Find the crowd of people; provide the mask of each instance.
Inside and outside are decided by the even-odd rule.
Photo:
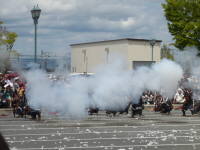
[[[5,73],[0,73],[0,107],[12,107],[16,105],[26,105],[27,101],[26,102],[25,91],[25,82],[17,73],[13,72],[9,72]]]
[[[15,72],[10,72],[12,71],[5,73],[0,73],[0,107],[3,108],[12,108],[14,117],[25,117],[28,115],[29,115],[34,119],[36,119],[36,115],[40,120],[41,115],[40,111],[36,110],[35,110],[29,106],[27,100],[25,92],[26,92],[26,83],[22,76]]]
[[[185,116],[186,116],[186,111],[189,110],[190,110],[192,115],[196,113],[200,112],[200,101],[194,98],[192,89],[180,87],[181,88],[178,88],[173,98],[169,99],[168,97],[165,97],[158,93],[159,92],[154,92],[148,91],[144,92],[142,96],[142,100],[144,104],[154,104],[154,111],[163,113],[167,113],[169,114],[173,108],[173,104],[178,104],[182,106],[178,108],[182,111],[182,115]]]

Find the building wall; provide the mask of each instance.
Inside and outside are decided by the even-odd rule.
[[[95,72],[95,70],[99,65],[104,66],[108,63],[112,62],[113,61],[115,57],[114,56],[125,58],[128,62],[128,66],[127,67],[128,69],[132,69],[134,68],[133,64],[145,64],[152,63],[152,48],[149,43],[149,41],[130,40],[124,39],[125,40],[120,40],[108,41],[92,43],[78,44],[73,45],[71,46],[72,50],[71,55],[71,72],[83,73],[84,72]],[[153,61],[158,62],[156,61],[160,61],[160,48],[161,50],[160,42],[157,42],[154,47],[153,52]],[[136,62],[138,63],[133,63]]]
[[[113,41],[102,43],[95,43],[79,45],[72,46],[72,54],[71,71],[74,72],[95,72],[95,69],[99,66],[104,66],[108,63],[112,61],[113,61],[114,55],[117,56],[117,55],[120,56],[127,58],[128,56],[128,43],[125,39],[124,41]],[[107,53],[106,49],[108,49],[109,53]]]
[[[135,67],[131,65],[133,65],[133,61],[150,62],[159,62],[160,60],[161,52],[160,54],[161,48],[161,43],[158,43],[158,42],[154,45],[153,50],[153,61],[152,58],[152,48],[150,44],[149,45],[149,41],[128,41],[128,57],[129,65],[129,69],[133,68]]]

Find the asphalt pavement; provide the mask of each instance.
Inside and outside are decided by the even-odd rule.
[[[3,135],[10,146],[10,150],[65,150],[63,149],[70,150],[152,150],[156,149],[161,150],[196,150],[200,149],[200,115],[191,116],[189,110],[186,117],[183,117],[180,110],[173,110],[170,115],[162,114],[153,111],[145,110],[142,117],[131,118],[130,115],[118,115],[114,117],[106,115],[104,111],[97,115],[89,116],[83,119],[76,120],[65,116],[59,116],[59,114],[48,113],[42,114],[42,121],[35,121],[28,118],[13,118],[11,110],[0,109],[0,130]]]

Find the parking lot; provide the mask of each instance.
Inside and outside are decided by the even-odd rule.
[[[143,150],[150,149],[177,150],[200,149],[200,115],[191,116],[189,112],[187,112],[187,117],[182,117],[180,110],[175,110],[171,112],[171,115],[166,115],[145,110],[141,118],[132,118],[128,115],[118,115],[115,117],[106,116],[104,112],[100,112],[100,114],[86,117],[85,119],[77,120],[70,119],[66,117],[62,117],[56,114],[47,114],[43,116],[41,121],[35,121],[23,118],[13,118],[11,111],[1,111],[0,122],[0,130],[10,146],[11,150],[32,150],[47,149],[52,150],[57,149],[62,150],[66,149],[83,150],[104,150],[102,149],[111,150]]]

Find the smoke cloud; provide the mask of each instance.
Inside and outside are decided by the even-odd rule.
[[[98,70],[95,75],[88,77],[69,77],[67,81],[61,80],[53,81],[47,78],[47,74],[40,70],[36,69],[29,71],[25,74],[27,81],[27,95],[30,105],[36,107],[40,107],[47,110],[60,112],[61,114],[70,116],[74,118],[81,118],[87,116],[87,108],[92,107],[98,107],[103,110],[108,109],[121,109],[125,107],[127,103],[132,102],[137,103],[140,96],[146,90],[150,90],[157,91],[161,93],[165,96],[172,97],[178,86],[178,81],[183,77],[183,71],[181,67],[176,63],[172,61],[165,59],[158,63],[154,64],[150,67],[141,67],[135,70],[127,70],[126,63],[123,59],[119,60],[119,59],[110,64]]]
[[[0,48],[1,53],[0,54],[0,72],[4,72],[8,69],[10,69],[9,53],[7,50],[1,49]]]
[[[200,59],[198,55],[198,50],[194,47],[188,47],[183,51],[174,51],[174,54],[176,62],[180,64],[186,74],[189,78],[188,81],[190,82],[186,82],[186,83],[182,85],[187,88],[191,88],[193,91],[193,98],[197,100],[200,100]]]

